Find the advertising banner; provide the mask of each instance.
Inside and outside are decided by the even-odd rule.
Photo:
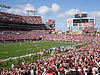
[[[72,27],[73,25],[73,19],[67,19],[67,25],[68,27]]]
[[[89,23],[82,23],[82,26],[89,26]]]

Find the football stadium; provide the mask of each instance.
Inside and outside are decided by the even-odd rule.
[[[35,11],[30,10],[26,11],[29,14],[27,15],[22,15],[16,14],[0,11],[0,75],[99,75],[100,73],[100,36],[98,35],[97,34],[96,27],[95,29],[96,22],[94,17],[88,17],[86,13],[79,13],[73,15],[75,15],[74,18],[70,18],[66,19],[67,25],[67,26],[69,29],[69,30],[65,32],[59,31],[56,30],[56,20],[48,19],[48,22],[44,23],[41,16],[37,16],[35,15]],[[3,8],[11,9],[11,7],[4,5],[0,5],[0,6],[3,10]],[[79,31],[74,31],[73,32],[72,27],[76,27],[78,26],[79,27]],[[30,12],[34,12],[34,15],[29,15]]]

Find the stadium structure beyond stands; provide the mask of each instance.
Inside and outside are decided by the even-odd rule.
[[[0,42],[4,43],[5,42],[9,41],[12,42],[10,41],[14,42],[25,41],[35,40],[39,40],[39,37],[42,35],[48,34],[50,31],[54,29],[54,25],[53,27],[51,26],[50,28],[50,25],[47,25],[43,23],[42,22],[41,16],[24,16],[12,14],[1,12],[0,13]]]

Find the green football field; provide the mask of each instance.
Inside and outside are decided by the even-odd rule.
[[[74,45],[77,43],[72,43],[62,42],[48,41],[35,41],[31,42],[27,42],[12,44],[1,44],[0,47],[0,60],[5,59],[10,57],[23,56],[21,55],[31,54],[32,53],[41,51],[52,48],[53,47],[66,46],[70,45]]]

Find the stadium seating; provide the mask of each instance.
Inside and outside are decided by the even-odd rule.
[[[11,14],[0,12],[0,44],[4,43],[5,44],[19,42],[34,40],[39,40],[39,38],[42,38],[42,41],[55,41],[66,42],[70,42],[87,43],[88,45],[88,46],[80,48],[74,49],[75,50],[70,50],[67,52],[62,53],[64,54],[56,55],[52,55],[51,57],[45,58],[45,57],[41,59],[36,61],[29,64],[28,62],[23,62],[22,65],[15,66],[15,68],[13,64],[12,65],[12,69],[0,69],[0,75],[98,75],[96,74],[100,73],[100,58],[99,60],[100,52],[100,36],[96,36],[78,35],[60,34],[49,34],[51,30],[50,29],[46,29],[41,23],[42,23],[41,17],[35,17],[23,16]],[[27,26],[27,24],[37,24],[38,25],[33,25],[33,27],[31,26],[32,27]],[[21,30],[21,27],[17,28],[14,27],[14,26],[19,27],[17,26],[21,24],[23,28]],[[14,28],[7,27],[7,28],[4,26],[10,26],[13,25],[13,27]],[[29,30],[28,29],[25,29],[24,30],[25,26],[22,25],[26,25],[26,27],[27,28],[28,28],[29,27]],[[0,65],[1,67],[2,63],[0,60]],[[47,53],[49,52],[48,50]],[[3,26],[5,27],[2,27]]]
[[[77,40],[86,43],[84,42],[89,43],[90,43],[90,44],[84,47],[77,48],[73,50],[70,50],[59,55],[60,54],[56,55],[58,54],[55,55],[55,54],[50,57],[46,58],[45,57],[41,59],[36,61],[29,64],[28,62],[24,62],[24,64],[16,66],[17,67],[12,67],[12,69],[10,70],[8,69],[0,70],[1,71],[0,73],[3,74],[14,74],[12,75],[19,74],[24,75],[28,74],[27,75],[31,74],[36,75],[44,75],[42,74],[51,75],[60,75],[58,74],[63,75],[97,75],[95,74],[99,75],[100,73],[100,66],[99,68],[100,64],[99,60],[100,46],[100,37],[98,36],[94,36],[78,35],[63,35],[59,34],[61,35],[55,34],[47,34],[43,36],[44,38],[44,40],[59,41],[63,40],[71,42],[77,42],[74,40]],[[50,51],[46,51],[47,54]],[[51,49],[54,50],[55,52],[55,49]],[[62,49],[61,50],[63,53]]]
[[[3,23],[17,24],[42,24],[42,20],[40,16],[23,16],[11,14],[0,12],[0,22]]]

